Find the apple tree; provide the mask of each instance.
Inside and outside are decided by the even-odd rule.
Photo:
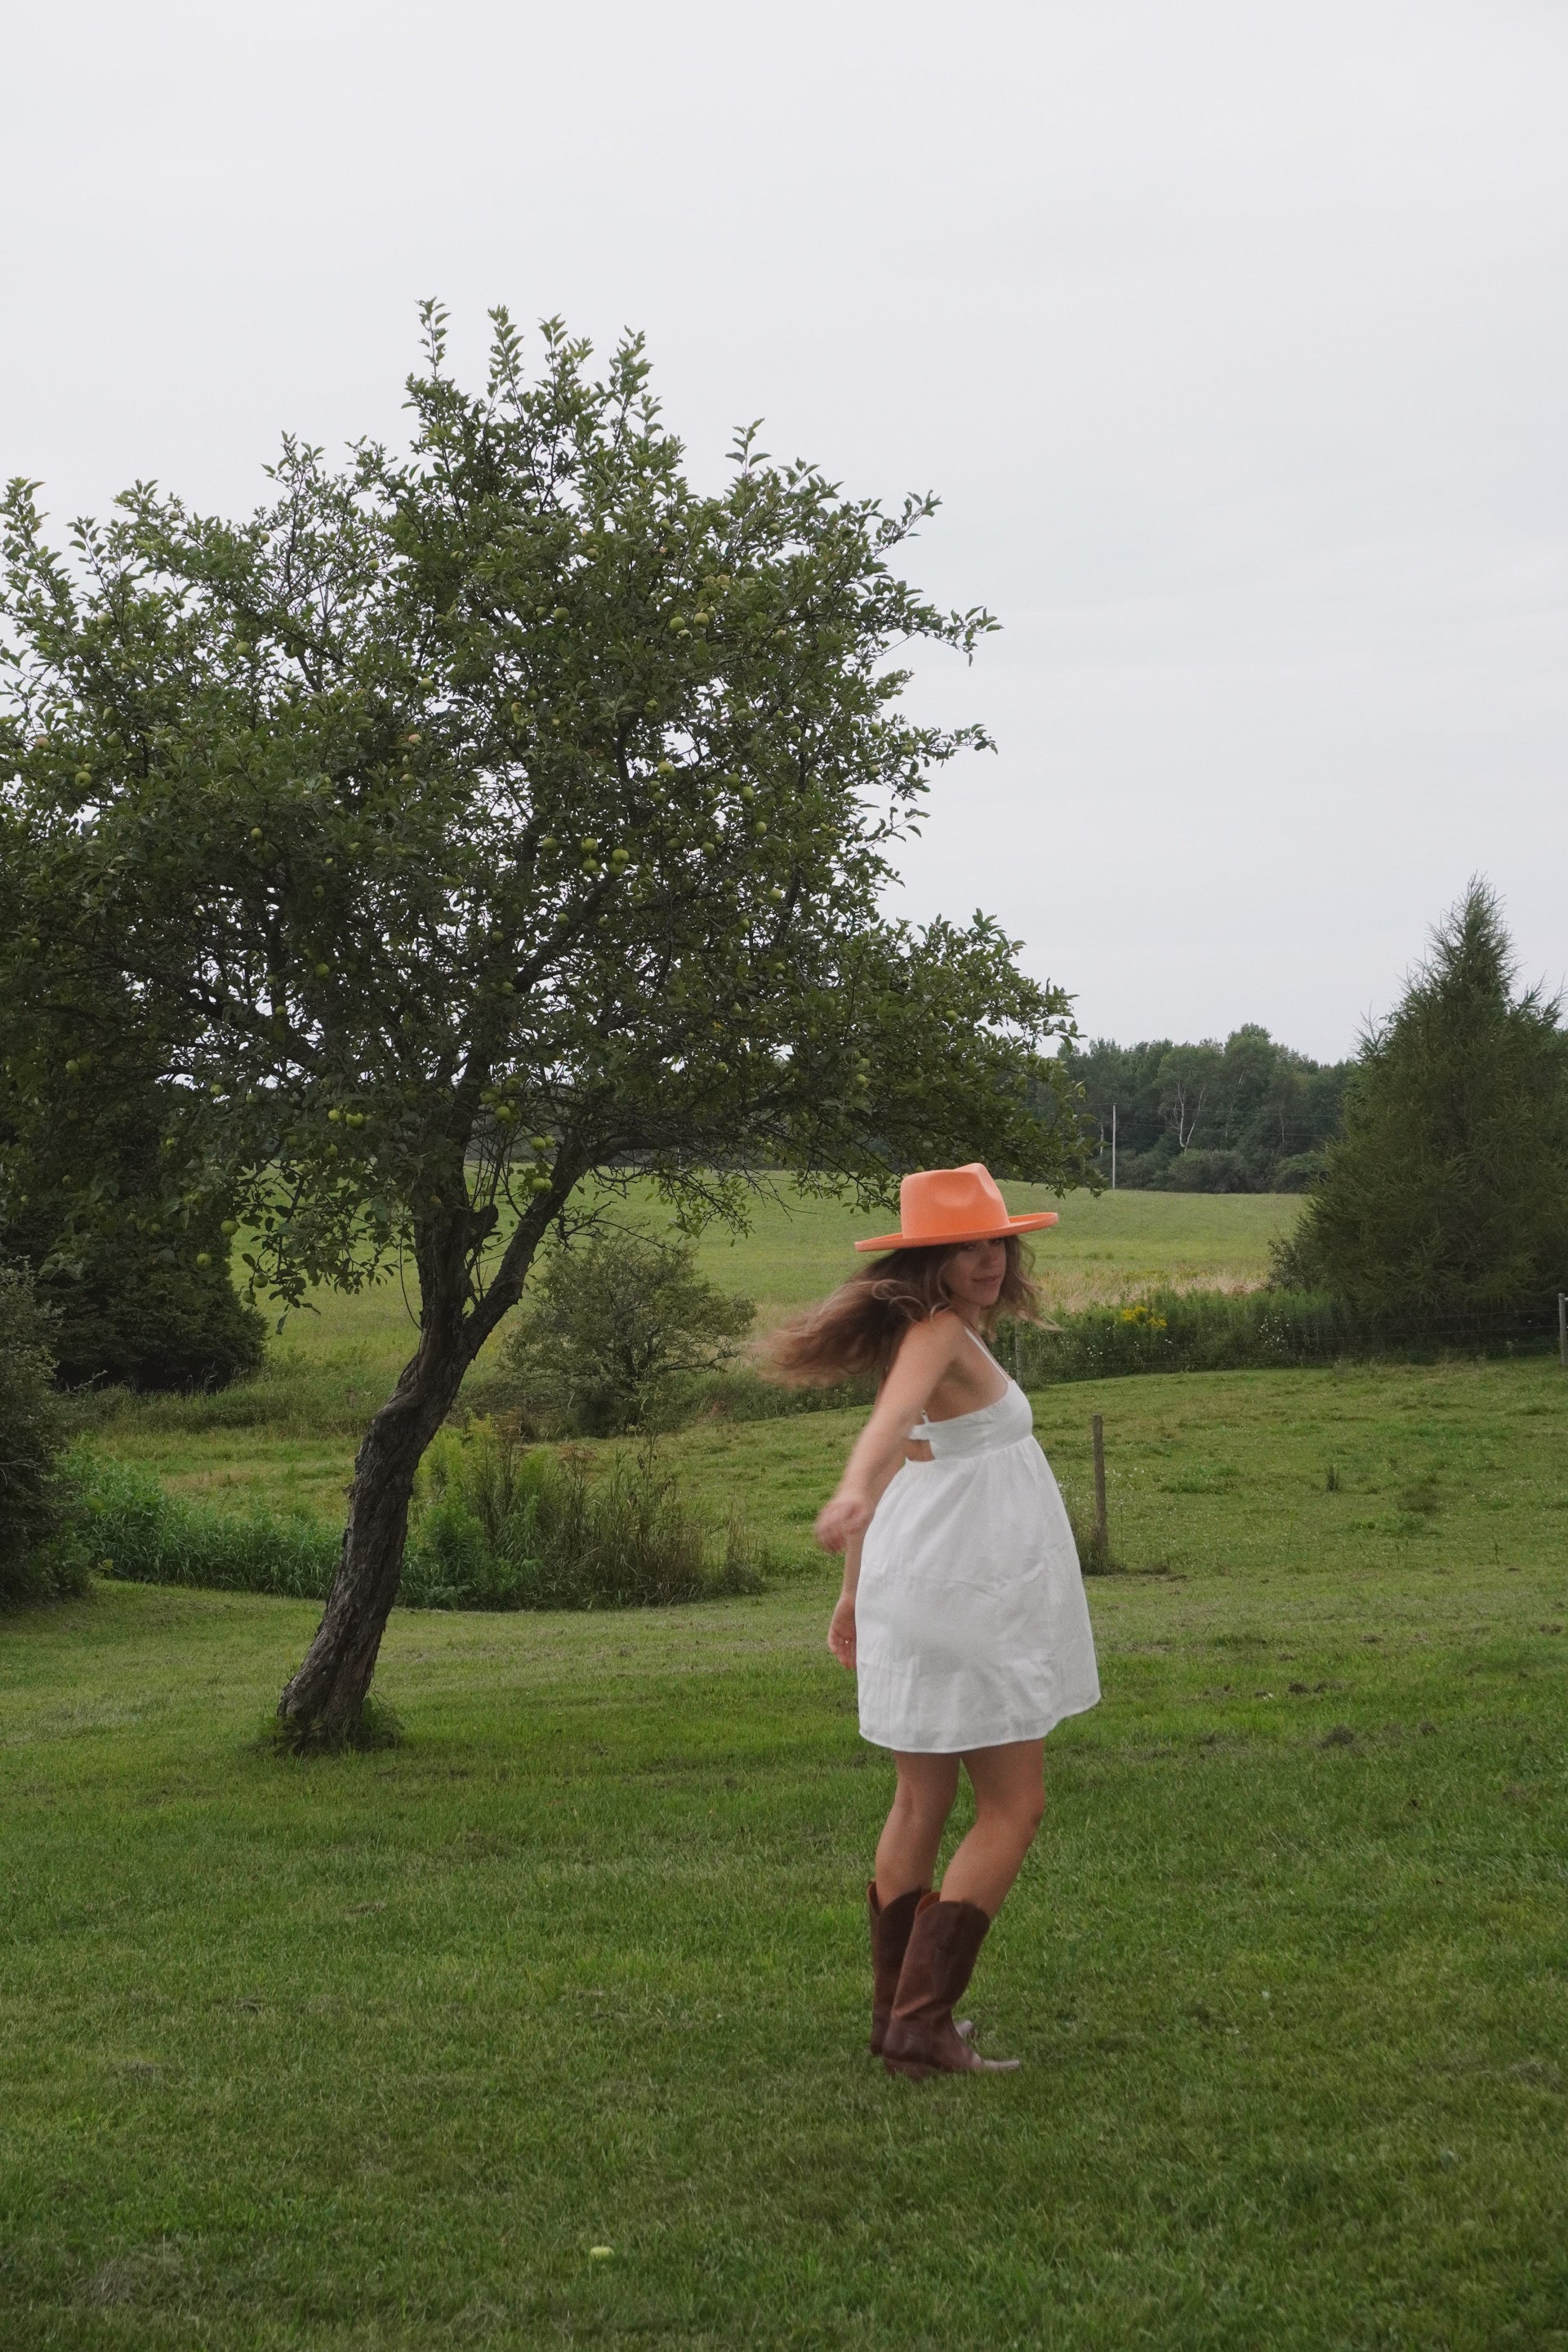
[[[499,310],[483,390],[460,386],[430,304],[405,452],[363,442],[339,470],[298,439],[284,441],[265,508],[240,524],[204,516],[146,483],[51,548],[31,483],[13,483],[5,503],[5,701],[0,791],[24,887],[5,973],[47,1024],[66,1005],[94,1008],[96,1067],[156,1046],[168,1184],[148,1180],[140,1210],[173,1227],[213,1214],[247,1234],[250,1285],[287,1307],[315,1283],[365,1284],[401,1253],[417,1276],[418,1342],[358,1451],[338,1574],[316,1636],[279,1704],[300,1738],[353,1738],[396,1591],[415,1471],[479,1347],[520,1297],[535,1252],[584,1182],[652,1178],[680,1219],[741,1218],[759,1169],[880,1202],[909,1165],[984,1157],[1001,1171],[1068,1184],[1081,1169],[1076,1118],[1047,1041],[1071,1027],[1066,997],[1028,980],[991,920],[913,929],[880,913],[891,851],[938,771],[984,733],[922,724],[903,707],[900,649],[924,639],[969,654],[993,622],[924,603],[893,568],[931,499],[889,513],[740,436],[721,489],[696,488],[659,415],[637,340],[595,376],[588,348],[549,322],[536,372]]]

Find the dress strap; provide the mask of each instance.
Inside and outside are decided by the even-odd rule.
[[[1004,1379],[1005,1386],[1001,1395],[987,1405],[972,1409],[968,1413],[946,1417],[944,1422],[932,1423],[927,1414],[908,1432],[909,1441],[931,1443],[931,1429],[950,1426],[953,1422],[972,1419],[979,1413],[991,1412],[1004,1401],[1015,1384],[972,1327],[965,1322],[963,1327],[984,1357]]]

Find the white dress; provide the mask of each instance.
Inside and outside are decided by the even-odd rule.
[[[1009,1378],[1002,1396],[987,1406],[944,1421],[921,1423],[910,1434],[931,1444],[934,1460],[905,1463],[885,1489],[864,1539],[856,1612],[859,1727],[867,1741],[896,1750],[948,1754],[1045,1737],[1062,1718],[1093,1706],[1100,1697],[1093,1639],[1074,1538],[1057,1484],[1033,1433],[1032,1411],[1021,1389]]]

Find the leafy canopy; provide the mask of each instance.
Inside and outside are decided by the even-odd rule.
[[[0,1263],[0,1604],[54,1599],[84,1587],[87,1564],[68,1526],[68,1496],[58,1469],[66,1434],[60,1405],[52,1385],[55,1317],[38,1299],[28,1270]]]
[[[404,1245],[416,1256],[425,1318],[471,1354],[519,1287],[535,1245],[586,1171],[652,1173],[684,1218],[742,1213],[747,1170],[761,1163],[884,1196],[900,1165],[984,1151],[1003,1171],[1071,1181],[1077,1132],[1044,1041],[1069,1026],[1066,999],[1026,980],[989,920],[917,932],[879,916],[891,845],[917,819],[931,774],[984,734],[919,724],[900,706],[900,648],[923,638],[971,654],[990,616],[938,612],[897,578],[891,564],[934,502],[914,498],[896,514],[844,497],[811,466],[773,464],[742,432],[722,491],[697,492],[650,394],[641,342],[627,341],[595,379],[586,346],[549,322],[535,380],[500,310],[484,390],[466,393],[448,372],[443,312],[427,304],[406,455],[366,442],[335,472],[314,446],[285,440],[268,504],[243,525],[201,516],[145,483],[122,497],[110,523],[78,522],[68,557],[47,547],[34,484],[13,483],[5,504],[7,706],[0,748],[7,845],[25,881],[7,975],[32,1003],[38,1052],[88,1093],[156,1040],[166,1181],[141,1179],[134,1213],[162,1232],[220,1213],[252,1228],[251,1281],[290,1302],[316,1279],[357,1285]],[[25,1137],[0,1181],[20,1181]]]

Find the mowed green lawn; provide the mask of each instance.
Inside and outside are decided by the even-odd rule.
[[[1106,1415],[1115,1539],[1140,1572],[1090,1584],[1106,1698],[1049,1741],[1047,1823],[982,1961],[972,2004],[988,2047],[1025,2060],[1010,2078],[893,2083],[864,2054],[864,1877],[891,1775],[855,1734],[851,1688],[821,1651],[830,1573],[806,1570],[808,1522],[850,1434],[842,1416],[692,1432],[679,1442],[694,1485],[745,1502],[800,1569],[761,1600],[653,1614],[548,1619],[394,1613],[380,1684],[408,1730],[399,1750],[305,1765],[261,1754],[253,1738],[314,1618],[294,1604],[114,1587],[1,1629],[0,2343],[11,2347],[427,2351],[432,2347],[1568,2347],[1568,1376],[1541,1359],[1507,1364],[1154,1379],[1057,1389],[1036,1402],[1046,1447],[1081,1495],[1090,1412]]]

